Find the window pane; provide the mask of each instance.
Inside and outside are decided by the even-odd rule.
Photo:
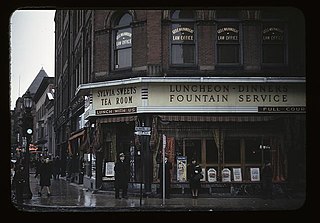
[[[115,51],[116,55],[115,54],[116,61],[115,68],[121,68],[130,67],[131,65],[132,60],[131,55],[131,48],[127,48],[125,49],[117,50]]]
[[[126,28],[124,29],[118,30],[116,33],[116,49],[131,47],[132,45],[132,41],[131,43],[132,37],[132,32],[131,28]]]
[[[188,163],[191,162],[191,159],[194,158],[198,161],[197,162],[201,163],[201,140],[186,140],[185,143],[185,154],[183,155],[187,156],[187,159]]]
[[[238,139],[228,139],[225,141],[224,148],[224,157],[225,163],[240,163],[240,140]]]
[[[130,24],[132,21],[132,16],[128,13],[125,14],[121,17],[116,25],[119,26],[126,26],[130,25]]]
[[[192,24],[182,23],[176,24],[178,23],[174,23],[173,25],[172,23],[172,28],[171,32],[172,36],[172,43],[175,44],[192,43],[190,44],[194,43],[195,38],[194,37],[194,25]]]
[[[193,64],[195,61],[195,55],[194,45],[172,45],[172,63],[175,64],[184,64],[188,63],[189,64]]]
[[[218,45],[218,63],[239,63],[239,45]]]
[[[249,164],[257,163],[261,163],[262,156],[261,155],[261,150],[259,147],[261,143],[261,139],[255,138],[257,139],[246,139],[245,142],[245,162]]]
[[[263,45],[263,63],[284,63],[284,46],[279,44],[275,45],[267,44],[268,45]]]
[[[215,142],[213,141],[215,140],[206,140],[206,161],[207,165],[209,162],[210,164],[214,163],[218,163],[218,150]]]

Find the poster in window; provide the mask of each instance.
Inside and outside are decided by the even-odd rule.
[[[206,173],[205,168],[202,168],[202,172],[201,172],[203,176],[203,178],[199,181],[206,181]]]
[[[216,182],[217,181],[216,174],[216,170],[213,168],[209,168],[207,172],[208,176],[208,182]]]
[[[233,177],[234,181],[241,182],[242,180],[241,168],[233,168]]]
[[[177,156],[177,181],[180,182],[186,182],[187,178],[187,157],[185,156]]]
[[[231,172],[228,168],[224,168],[222,171],[222,182],[230,182],[231,180]]]
[[[105,171],[105,176],[110,177],[114,177],[114,169],[115,163],[113,162],[106,162]]]
[[[250,173],[251,181],[260,181],[260,172],[259,168],[250,168]]]

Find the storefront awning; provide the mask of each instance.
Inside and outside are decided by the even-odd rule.
[[[109,117],[105,117],[97,118],[96,122],[99,123],[106,123],[123,122],[130,122],[135,121],[137,120],[137,116],[135,115],[131,115],[129,116],[125,116]]]
[[[193,122],[249,122],[266,121],[270,121],[275,119],[277,117],[273,116],[204,116],[198,115],[200,116],[190,115],[159,115],[162,121],[186,121]]]

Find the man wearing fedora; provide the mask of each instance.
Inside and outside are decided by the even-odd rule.
[[[119,194],[120,190],[122,190],[122,198],[128,199],[127,192],[129,177],[129,166],[125,159],[125,155],[122,151],[119,155],[119,158],[116,163],[114,168],[115,172],[115,197],[116,199],[120,199]]]

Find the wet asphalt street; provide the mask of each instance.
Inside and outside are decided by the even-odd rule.
[[[114,199],[114,192],[102,191],[93,192],[82,187],[82,185],[68,182],[64,177],[59,180],[52,180],[51,192],[51,196],[47,196],[45,187],[41,196],[38,195],[38,179],[34,178],[34,174],[30,174],[30,185],[33,195],[32,200],[25,200],[23,204],[17,205],[13,202],[14,206],[19,210],[31,212],[110,212],[151,211],[155,212],[182,211],[203,211],[207,212],[226,211],[285,211],[296,211],[304,207],[304,196],[285,196],[273,199],[230,197],[201,197],[194,199],[187,197],[174,197],[174,194],[171,199],[166,199],[164,204],[162,199],[158,198],[148,198],[144,197],[141,199],[138,195],[131,196],[127,199]]]

